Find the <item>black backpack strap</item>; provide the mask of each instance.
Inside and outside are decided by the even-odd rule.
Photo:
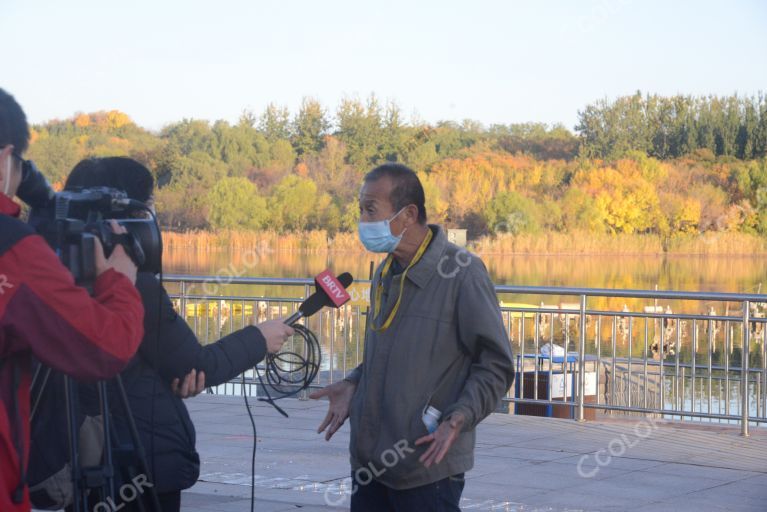
[[[0,257],[14,245],[27,236],[37,234],[33,228],[19,220],[6,215],[0,214]]]
[[[18,397],[18,392],[21,380],[21,367],[14,361],[11,365],[11,399],[10,410],[8,411],[10,423],[13,430],[13,443],[18,455],[20,467],[20,480],[18,485],[11,495],[12,503],[19,504],[23,503],[24,492],[27,482],[27,470],[24,463],[24,445],[23,441],[24,433],[24,427],[22,419]],[[1,371],[7,362],[7,359],[0,359],[0,369]],[[15,422],[15,430],[13,427]]]

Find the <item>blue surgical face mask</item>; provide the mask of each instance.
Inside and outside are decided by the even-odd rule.
[[[395,250],[402,238],[404,231],[398,236],[393,235],[390,228],[390,222],[400,214],[404,207],[392,217],[386,220],[371,222],[359,222],[358,231],[360,240],[367,249],[372,252],[383,253],[391,253]]]

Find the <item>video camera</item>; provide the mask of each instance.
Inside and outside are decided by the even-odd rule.
[[[77,284],[90,289],[96,277],[96,269],[94,253],[95,239],[99,238],[107,258],[119,243],[123,246],[140,271],[161,273],[161,238],[160,231],[153,213],[145,204],[128,198],[125,192],[105,187],[99,187],[71,190],[55,193],[44,176],[31,161],[25,160],[22,167],[22,180],[17,194],[19,198],[31,207],[29,222],[57,253],[63,263],[73,275]],[[124,234],[117,234],[112,231],[109,219],[113,219],[128,231]],[[137,213],[145,213],[144,218],[137,218]]]

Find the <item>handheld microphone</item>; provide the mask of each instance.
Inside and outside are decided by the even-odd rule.
[[[300,304],[297,312],[285,319],[284,323],[293,327],[297,335],[303,339],[304,343],[303,349],[284,351],[266,356],[264,367],[266,385],[257,370],[256,373],[266,394],[266,398],[259,398],[259,400],[270,404],[284,416],[288,417],[287,413],[274,402],[278,399],[293,396],[309,386],[319,371],[321,352],[320,344],[315,334],[305,326],[297,323],[302,318],[312,316],[324,307],[340,307],[351,299],[346,289],[353,281],[352,275],[346,271],[337,278],[327,269],[315,278],[315,292]],[[279,395],[273,399],[268,388],[269,387]]]
[[[325,306],[338,308],[348,301],[350,297],[346,289],[353,282],[353,278],[351,274],[347,272],[339,275],[337,280],[329,270],[325,270],[315,278],[316,291],[300,305],[298,311],[286,319],[284,323],[292,326],[302,318],[312,316]]]

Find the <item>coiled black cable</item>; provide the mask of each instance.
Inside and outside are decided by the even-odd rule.
[[[265,359],[265,374],[268,387],[278,394],[277,399],[294,396],[301,391],[308,388],[318,374],[321,351],[319,342],[315,334],[302,324],[294,324],[295,336],[303,340],[303,351],[300,345],[292,350],[267,355]],[[264,386],[268,399],[272,399],[266,386]]]
[[[293,338],[299,337],[303,342],[303,349],[299,343],[297,348],[291,341],[293,349],[272,354],[268,354],[264,360],[264,372],[266,379],[266,384],[257,365],[254,370],[267,397],[257,399],[271,405],[284,416],[288,417],[287,413],[274,402],[280,399],[293,396],[309,387],[316,377],[319,371],[321,358],[321,348],[317,336],[303,324],[292,324],[295,331]],[[255,463],[257,440],[257,430],[245,387],[245,375],[242,374],[242,391],[246,407],[251,423],[253,431],[253,442],[251,466],[251,512],[254,512],[255,494]],[[270,392],[270,389],[277,394],[274,398]]]

